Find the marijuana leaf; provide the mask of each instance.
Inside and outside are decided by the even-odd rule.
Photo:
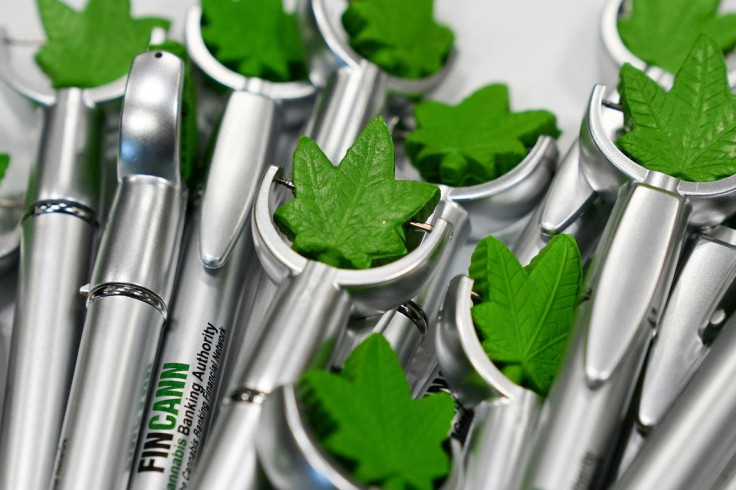
[[[9,155],[5,154],[0,154],[0,180],[2,180],[9,165],[10,159]]]
[[[350,37],[350,44],[357,52],[389,73],[404,78],[421,78],[437,72],[441,69],[452,48],[454,37],[453,32],[447,27],[435,22],[433,16],[433,0],[351,0],[342,18],[343,25]]]
[[[571,324],[582,277],[580,254],[574,239],[568,235],[560,235],[553,238],[531,262],[528,266],[522,267],[511,251],[500,241],[490,236],[479,242],[472,256],[469,274],[474,280],[474,290],[481,296],[481,303],[472,308],[472,317],[481,338],[483,347],[490,359],[499,365],[507,377],[518,384],[523,384],[544,396],[548,391],[558,367]]]
[[[40,14],[47,36],[47,41],[36,54],[36,61],[51,79],[54,88],[72,87],[89,88],[107,84],[127,74],[133,57],[147,49],[152,29],[158,26],[168,28],[168,21],[156,18],[133,19],[130,15],[129,0],[90,0],[83,11],[79,12],[58,0],[37,0]]]
[[[736,43],[736,14],[718,15],[717,11],[720,0],[631,0],[631,13],[620,19],[618,25],[620,36],[628,48],[638,57],[647,63],[659,66],[673,73],[678,70],[693,44],[701,34],[708,34],[717,41],[719,48],[725,52],[733,48]]]
[[[245,76],[254,77],[280,82],[306,78],[305,56],[298,31],[296,15],[284,13],[281,0],[202,0],[203,14],[202,36],[208,47],[220,62]]]
[[[413,218],[424,220],[432,213],[439,199],[439,190],[436,186],[421,182],[394,180],[394,150],[390,133],[382,118],[378,117],[369,123],[346,154],[339,167],[335,168],[313,140],[303,136],[299,141],[293,160],[294,199],[278,208],[274,216],[275,222],[292,241],[294,250],[305,256],[337,267],[361,269],[370,268],[375,264],[395,260],[407,253],[403,225]]]
[[[415,113],[418,127],[406,140],[405,147],[413,165],[417,167],[425,180],[456,186],[472,185],[492,180],[509,171],[524,158],[539,136],[546,135],[557,137],[560,133],[556,126],[555,116],[549,112],[540,110],[510,114],[508,88],[501,84],[492,84],[478,90],[455,107],[434,101],[422,102],[416,106]]]
[[[340,374],[316,371],[307,372],[301,379],[302,399],[309,408],[310,423],[317,413],[324,418],[313,425],[324,447],[352,468],[354,476],[365,483],[379,485],[383,488],[433,489],[433,480],[446,476],[449,469],[449,460],[441,445],[448,435],[455,406],[450,396],[444,393],[437,393],[418,400],[412,400],[408,382],[395,354],[383,336],[375,333],[361,343],[349,356]]]
[[[684,180],[699,182],[710,181],[730,176],[736,172],[736,102],[730,91],[723,55],[715,42],[703,35],[695,45],[677,75],[672,89],[668,93],[643,73],[630,65],[626,65],[621,69],[619,88],[627,133],[616,141],[617,145],[632,158],[649,169],[665,173]]]
[[[185,73],[182,104],[181,140],[182,145],[180,149],[180,170],[182,179],[188,186],[192,191],[196,186],[197,180],[200,176],[198,170],[198,134],[196,108],[196,94],[192,74],[191,62],[185,47],[177,41],[167,41],[161,44],[151,46],[150,50],[161,50],[169,52],[181,58],[185,65]]]

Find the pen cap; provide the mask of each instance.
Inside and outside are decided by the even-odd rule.
[[[179,149],[184,65],[177,56],[164,52],[147,52],[136,57],[133,62],[123,102],[118,170],[119,184],[92,276],[91,291],[103,284],[117,283],[128,284],[148,289],[166,301],[171,292],[183,220],[185,194],[182,188],[179,169]]]
[[[100,174],[101,114],[92,104],[88,103],[81,89],[70,88],[58,91],[56,103],[44,108],[46,112],[37,165],[32,168],[26,200],[27,206],[40,202],[52,200],[65,201],[81,205],[95,213],[99,205]]]

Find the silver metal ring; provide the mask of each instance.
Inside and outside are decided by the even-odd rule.
[[[54,214],[56,213],[67,214],[78,217],[96,227],[98,226],[95,212],[91,209],[77,203],[61,200],[46,200],[32,204],[25,212],[21,220],[22,221],[31,216],[37,216],[45,214]]]
[[[409,301],[399,306],[397,311],[402,314],[415,324],[421,334],[425,334],[428,329],[428,320],[424,311],[417,303],[410,299]]]
[[[258,390],[248,388],[244,388],[235,392],[230,395],[230,400],[234,402],[238,402],[251,403],[261,405],[264,403],[268,395],[267,393],[262,392]]]
[[[147,303],[159,311],[166,321],[167,315],[167,308],[165,302],[156,294],[149,290],[139,286],[123,283],[107,283],[96,287],[90,292],[87,301],[87,306],[97,300],[105,297],[118,296],[122,296],[132,298]]]

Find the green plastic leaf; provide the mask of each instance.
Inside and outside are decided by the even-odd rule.
[[[541,110],[510,113],[508,88],[502,84],[492,84],[478,90],[456,106],[433,101],[422,102],[415,107],[417,129],[408,136],[405,146],[412,163],[418,169],[425,180],[456,186],[472,185],[492,180],[504,174],[521,162],[541,134],[557,137],[560,133],[556,126],[555,116],[547,111]]]
[[[621,70],[619,88],[627,133],[615,142],[627,154],[646,168],[665,173],[684,180],[702,182],[724,178],[736,173],[736,101],[730,91],[723,55],[714,41],[703,35],[698,41],[676,76],[673,88],[667,93],[657,84],[636,68],[626,64]]]
[[[379,117],[369,123],[353,144],[338,167],[334,167],[314,141],[306,137],[300,139],[293,158],[294,199],[278,208],[274,216],[275,222],[293,243],[292,248],[302,255],[336,267],[362,269],[397,259],[408,253],[404,226],[410,219],[425,220],[434,209],[441,194],[436,186],[422,182],[394,180],[395,162],[393,142],[384,120]]]
[[[0,180],[4,179],[5,174],[10,162],[10,158],[9,155],[5,154],[0,154]]]
[[[721,15],[717,13],[720,0],[630,0],[631,10],[629,14],[621,18],[618,23],[618,30],[624,43],[636,56],[649,64],[656,65],[674,73],[678,70],[693,45],[701,34],[707,34],[716,40],[720,49],[725,52],[736,46],[736,14]]]
[[[284,13],[281,0],[202,0],[203,16],[202,36],[208,48],[220,62],[245,76],[265,79],[278,82],[284,82],[306,78],[305,54],[298,31],[296,15]]]
[[[169,52],[177,56],[183,60],[185,65],[185,75],[183,91],[180,159],[181,163],[180,167],[181,177],[190,189],[194,190],[201,176],[199,171],[198,138],[196,93],[192,75],[191,61],[185,48],[181,43],[174,41],[167,41],[161,44],[151,46],[150,51],[161,50]]]
[[[478,244],[472,256],[469,274],[474,280],[474,291],[480,295],[481,302],[472,308],[471,313],[483,347],[491,360],[498,365],[509,379],[546,396],[559,365],[572,322],[576,301],[582,282],[581,256],[575,241],[570,235],[560,235],[553,238],[527,267],[522,267],[514,255],[502,242],[491,236],[484,239]]]
[[[409,79],[425,77],[440,71],[452,48],[454,40],[453,32],[447,27],[436,23],[433,17],[433,0],[351,0],[342,18],[343,25],[350,37],[350,44],[357,52],[392,75]]]
[[[349,356],[340,374],[316,371],[310,371],[301,378],[302,398],[308,409],[310,423],[314,421],[314,429],[324,448],[349,466],[356,478],[369,485],[378,485],[384,488],[432,490],[434,480],[446,476],[449,471],[449,458],[441,446],[449,433],[454,412],[454,401],[445,393],[433,394],[418,400],[412,400],[408,382],[395,354],[386,340],[379,334],[374,334],[361,343]]]
[[[36,55],[36,61],[51,80],[55,89],[68,87],[91,88],[107,84],[127,74],[133,58],[148,48],[152,29],[156,27],[168,28],[168,21],[157,18],[145,18],[135,19],[131,17],[129,0],[89,0],[83,11],[77,11],[58,0],[37,0],[40,15],[48,39]]]

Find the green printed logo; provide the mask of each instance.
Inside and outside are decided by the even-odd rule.
[[[157,384],[153,406],[153,414],[148,422],[148,428],[137,468],[138,473],[153,471],[163,473],[165,467],[156,464],[169,457],[180,407],[182,402],[190,365],[177,363],[165,363]]]

